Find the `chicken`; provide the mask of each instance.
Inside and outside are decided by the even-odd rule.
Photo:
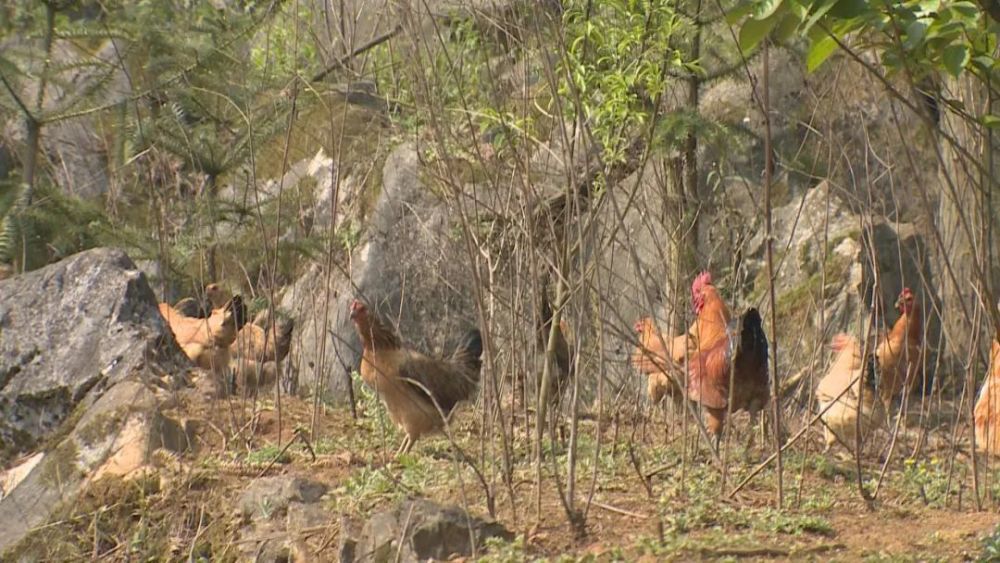
[[[668,395],[678,401],[682,395],[680,388],[666,372],[678,367],[683,362],[690,341],[688,333],[671,338],[664,337],[651,317],[642,317],[634,326],[639,342],[631,358],[632,365],[640,372],[648,375],[647,392],[650,401],[655,404],[659,403],[663,397]]]
[[[681,396],[680,388],[667,373],[672,370],[679,370],[684,358],[711,347],[726,334],[726,327],[730,321],[730,311],[712,284],[711,274],[707,271],[699,274],[691,284],[692,304],[696,318],[686,334],[668,338],[664,336],[651,318],[642,317],[634,327],[639,336],[639,344],[632,356],[632,364],[639,372],[648,374],[647,394],[653,403],[658,403],[665,394],[679,400]]]
[[[211,283],[205,286],[203,299],[192,297],[183,298],[173,305],[173,309],[183,315],[194,318],[207,318],[213,310],[221,308],[232,298],[230,292],[217,283]],[[247,315],[245,304],[237,313],[237,322],[241,327],[245,324]]]
[[[845,334],[838,334],[832,338],[831,347],[837,355],[826,374],[819,383],[815,392],[821,412],[826,411],[821,417],[824,425],[825,450],[829,450],[837,440],[853,451],[857,438],[859,397],[861,398],[860,425],[863,436],[879,426],[884,417],[884,412],[875,390],[877,367],[875,358],[871,351],[863,359],[864,349],[855,337]]]
[[[728,307],[722,299],[712,282],[711,273],[704,271],[696,277],[692,285],[692,302],[696,318],[695,322],[688,334],[694,342],[688,346],[701,351],[710,349],[727,336],[727,328],[732,318]]]
[[[168,304],[159,303],[159,311],[167,322],[178,343],[187,356],[198,366],[211,371],[217,375],[223,374],[230,361],[230,347],[235,340],[238,330],[235,312],[243,307],[241,296],[237,295],[222,307],[216,309],[206,318],[201,319],[188,317],[181,314]]]
[[[248,389],[255,387],[271,385],[277,379],[278,363],[286,358],[290,348],[294,321],[290,319],[280,319],[273,327],[267,315],[258,315],[254,322],[247,324],[240,329],[231,347],[232,367],[236,376],[238,386]]]
[[[405,348],[396,332],[359,300],[354,300],[351,305],[350,316],[363,343],[361,370],[362,380],[374,389],[385,405],[390,418],[406,435],[397,454],[407,453],[421,436],[441,430],[445,422],[459,402],[472,398],[478,387],[481,367],[482,342],[480,332],[476,329],[470,330],[450,358],[444,359],[431,358],[419,352]]]
[[[879,344],[876,350],[880,377],[879,384],[880,396],[885,407],[889,408],[893,400],[900,395],[901,391],[905,394],[909,393],[918,377],[921,365],[922,331],[921,311],[910,288],[905,287],[895,304],[901,315],[893,326],[891,331]]]
[[[761,316],[756,308],[751,308],[740,318],[737,326],[732,327],[733,334],[738,328],[739,334],[730,336],[730,329],[723,332],[722,336],[707,348],[703,347],[695,356],[689,359],[688,372],[688,397],[702,405],[706,410],[708,430],[715,436],[718,447],[727,411],[736,412],[744,409],[753,415],[764,408],[769,401],[770,393],[768,370],[768,341],[763,329]],[[734,386],[730,391],[730,380]]]
[[[991,351],[989,371],[980,390],[974,410],[976,449],[992,455],[1000,455],[1000,341],[994,340]]]

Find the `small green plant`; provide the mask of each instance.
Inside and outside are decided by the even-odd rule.
[[[485,540],[484,545],[486,553],[477,560],[480,563],[519,563],[527,560],[524,537],[523,535],[518,535],[514,540],[509,542],[497,537],[492,537]]]
[[[933,457],[929,460],[923,460],[908,459],[904,461],[904,466],[900,479],[903,495],[909,500],[920,500],[926,505],[938,508],[943,507],[947,501],[948,485],[948,466],[939,458]]]
[[[1000,561],[1000,525],[991,533],[982,539],[982,550],[977,559],[979,562],[995,562]]]
[[[285,464],[290,462],[291,458],[287,451],[282,452],[282,448],[276,445],[271,444],[247,453],[244,460],[247,463],[251,465],[262,465],[269,464],[273,461],[277,463]]]

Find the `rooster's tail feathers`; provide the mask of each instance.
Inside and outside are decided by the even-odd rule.
[[[481,367],[481,357],[483,350],[482,336],[478,329],[472,329],[466,334],[461,343],[456,350],[453,357],[455,361],[462,363],[470,369],[478,380],[479,374]]]
[[[766,334],[764,331],[762,318],[759,312],[756,308],[750,307],[744,314],[741,319],[741,329],[740,348],[747,349],[757,350],[763,353],[766,357],[768,353],[768,342]]]
[[[225,305],[225,309],[229,311],[232,315],[233,320],[237,330],[241,329],[248,321],[248,308],[244,303],[241,295],[238,294],[232,297],[232,299]]]

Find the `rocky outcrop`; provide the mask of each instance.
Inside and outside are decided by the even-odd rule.
[[[245,525],[241,531],[243,552],[248,559],[265,562],[318,560],[305,540],[309,532],[323,527],[333,521],[333,515],[319,502],[328,489],[325,484],[289,474],[255,480],[244,492],[237,503]]]
[[[84,409],[111,386],[133,375],[175,372],[187,364],[156,307],[156,300],[144,277],[122,251],[110,249],[96,249],[75,255],[51,266],[0,282],[0,438],[3,463],[43,442],[77,407]]]
[[[290,357],[304,385],[313,386],[321,380],[332,401],[344,401],[350,374],[360,363],[360,341],[349,318],[349,304],[356,297],[363,298],[397,322],[403,338],[417,347],[432,352],[443,350],[475,322],[473,279],[468,253],[455,229],[456,214],[423,183],[416,149],[411,143],[399,146],[388,158],[383,169],[383,186],[356,251],[351,256],[349,278],[338,269],[327,271],[317,263],[285,292],[281,306],[297,321]]]
[[[482,551],[486,539],[497,537],[507,541],[513,540],[513,534],[496,522],[473,517],[460,507],[442,506],[426,499],[405,500],[393,509],[377,513],[367,521],[358,537],[341,537],[341,561],[346,563],[361,562],[447,560],[457,557],[469,557]]]
[[[857,333],[867,329],[869,316],[874,313],[876,331],[892,324],[898,315],[891,307],[903,287],[911,287],[926,304],[934,296],[926,294],[927,280],[931,279],[927,252],[915,226],[907,223],[894,223],[879,219],[868,219],[854,212],[825,181],[785,205],[775,209],[773,214],[776,272],[775,287],[779,334],[784,352],[779,355],[780,366],[796,369],[828,355],[824,352],[813,353],[834,334],[843,331]],[[751,281],[747,291],[748,304],[760,306],[764,312],[770,308],[764,252],[764,229],[758,229],[746,242],[746,266]]]
[[[3,495],[0,499],[0,550],[7,549],[64,503],[70,503],[83,483],[104,475],[131,476],[153,463],[157,450],[183,451],[190,446],[190,427],[162,414],[173,377],[189,365],[156,309],[156,301],[143,275],[121,250],[98,249],[78,254],[51,266],[0,282],[0,437],[3,441],[3,461],[9,468],[2,477]],[[14,464],[10,464],[15,455],[33,451]]]

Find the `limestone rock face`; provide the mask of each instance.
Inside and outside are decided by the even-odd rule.
[[[94,249],[70,257],[53,265],[0,282],[0,454],[0,462],[9,463],[12,457],[29,450],[44,440],[81,404],[85,408],[110,387],[134,374],[150,370],[156,374],[173,371],[187,364],[156,307],[156,300],[144,277],[124,252],[113,249]]]
[[[132,476],[150,465],[157,450],[180,452],[190,447],[190,430],[187,425],[161,414],[169,398],[163,387],[169,387],[173,376],[190,366],[157,310],[153,292],[132,261],[118,249],[96,249],[72,256],[58,263],[0,282],[0,454],[7,471],[0,476],[3,489],[0,499],[0,551],[11,547],[34,527],[45,522],[59,505],[72,501],[83,484],[104,475]]]
[[[417,150],[412,144],[403,144],[388,157],[383,172],[383,188],[366,225],[360,245],[351,258],[350,280],[339,270],[327,271],[317,263],[286,291],[281,305],[296,321],[291,358],[303,383],[310,387],[321,381],[331,400],[341,402],[346,399],[348,374],[360,364],[361,344],[349,316],[350,302],[356,298],[364,299],[397,324],[404,340],[430,353],[446,351],[475,323],[473,276],[461,238],[453,228],[456,213],[421,182]]]

